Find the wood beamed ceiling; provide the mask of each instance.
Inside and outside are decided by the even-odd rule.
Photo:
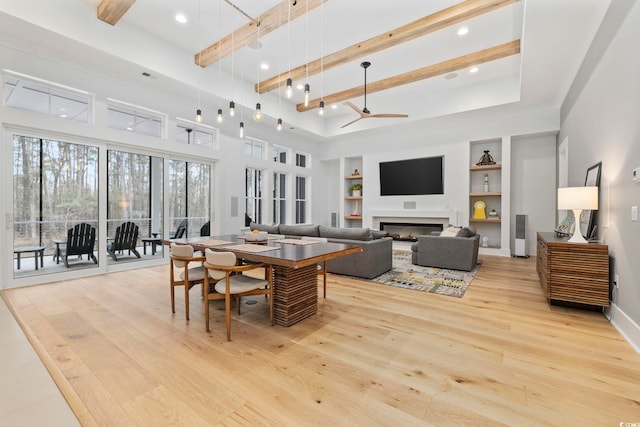
[[[286,79],[290,77],[295,80],[355,61],[377,52],[393,47],[517,2],[521,0],[467,0],[447,8],[343,49],[294,68],[290,71],[269,78],[255,84],[256,92],[265,93],[285,85]],[[290,0],[285,0],[258,17],[255,21],[251,21],[194,55],[194,63],[203,67],[207,67],[256,40],[261,36],[276,30],[288,22],[299,18],[328,0],[297,0],[293,6]],[[515,40],[510,42],[403,73],[380,81],[367,83],[368,94],[389,89],[520,53],[520,40]],[[114,26],[136,0],[103,0],[98,7],[98,18]],[[344,101],[362,95],[365,86],[358,86],[321,97],[328,104]],[[308,106],[297,104],[297,110],[301,112],[317,108],[320,98],[310,101]]]
[[[115,25],[129,9],[134,4],[136,0],[102,0],[97,9],[97,18],[111,25]]]

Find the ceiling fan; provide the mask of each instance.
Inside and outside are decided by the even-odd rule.
[[[370,62],[366,61],[360,64],[363,69],[364,67],[364,108],[361,110],[352,103],[350,102],[346,102],[343,104],[350,107],[360,115],[358,118],[340,127],[342,128],[348,126],[357,122],[362,119],[371,118],[406,118],[409,116],[406,114],[371,114],[367,107],[366,101],[367,91],[367,69],[371,64]]]

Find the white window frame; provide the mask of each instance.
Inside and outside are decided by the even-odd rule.
[[[12,105],[6,101],[12,96],[13,92],[9,94],[3,92],[3,98],[2,102],[5,107],[25,110],[73,121],[77,121],[83,123],[93,123],[94,95],[88,92],[46,80],[9,70],[3,70],[3,87],[6,87],[7,79],[14,79],[18,81],[16,88],[21,82],[40,86],[49,91],[45,93],[48,101],[46,108],[47,113],[44,113],[40,110],[20,107]],[[77,120],[60,110],[53,112],[52,107],[54,103],[52,99],[54,96],[63,98],[65,95],[82,105],[86,105],[86,120]]]
[[[244,151],[246,156],[251,158],[260,159],[264,159],[266,155],[267,151],[267,143],[261,140],[249,137],[244,137]],[[250,153],[247,153],[247,146],[249,145],[251,146]],[[260,152],[258,156],[256,148],[260,146]]]
[[[205,147],[209,148],[207,143],[197,143],[199,133],[203,139],[209,137],[211,141],[210,148],[215,149],[219,149],[219,130],[211,126],[198,123],[186,119],[178,118],[176,120],[176,142],[181,143]],[[186,141],[179,138],[179,135],[182,129],[187,129],[189,128],[193,129],[190,139],[190,141]]]
[[[121,127],[112,126],[112,123],[108,123],[108,128],[123,130],[142,135],[161,138],[162,139],[167,139],[167,128],[168,118],[167,114],[140,106],[111,98],[107,98],[107,111],[116,110],[123,112],[132,113],[134,119],[139,115],[148,115],[160,122],[160,136],[136,131],[135,127],[122,129]]]

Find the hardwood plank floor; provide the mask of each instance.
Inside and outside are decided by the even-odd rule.
[[[212,303],[212,332],[206,334],[199,288],[191,290],[191,321],[185,322],[183,292],[176,292],[176,315],[170,313],[168,265],[4,291],[4,298],[83,425],[109,426],[146,425],[272,425],[277,426],[326,425],[407,426],[411,425],[608,426],[640,422],[640,357],[600,313],[547,305],[535,273],[535,260],[481,256],[483,265],[462,299],[447,297],[329,275],[327,300],[320,299],[318,314],[289,328],[269,325],[267,304],[263,297],[248,298],[257,303],[242,306],[242,315],[233,314],[231,343],[225,340],[223,304]]]

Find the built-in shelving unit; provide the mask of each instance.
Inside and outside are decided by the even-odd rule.
[[[503,183],[509,181],[503,177],[503,161],[504,155],[502,138],[479,141],[471,141],[470,146],[469,188],[469,223],[475,226],[481,237],[481,245],[486,241],[486,246],[481,246],[481,251],[490,254],[494,253],[504,255],[510,252],[508,242],[508,221],[504,221],[503,214],[509,215],[509,202],[503,198]],[[496,164],[484,165],[477,165],[486,149]],[[485,218],[475,218],[475,204],[480,201],[484,203]],[[497,214],[492,217],[491,212]]]
[[[344,165],[344,179],[343,221],[344,227],[362,227],[363,198],[364,188],[359,195],[353,195],[350,188],[354,184],[363,184],[362,157],[351,157],[345,158]]]

